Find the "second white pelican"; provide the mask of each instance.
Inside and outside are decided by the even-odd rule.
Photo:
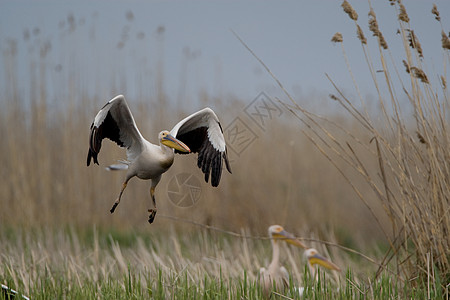
[[[309,270],[312,277],[316,280],[317,280],[317,273],[316,266],[319,265],[326,268],[330,270],[341,271],[339,267],[323,256],[319,254],[317,250],[313,248],[308,248],[310,249],[305,250],[304,255],[306,259]]]
[[[159,145],[152,144],[143,137],[137,127],[134,118],[123,95],[118,95],[108,102],[97,114],[91,126],[89,141],[89,149],[87,159],[88,167],[92,159],[98,165],[97,157],[100,151],[103,138],[107,138],[115,142],[121,147],[127,147],[127,160],[122,164],[109,166],[109,170],[128,169],[119,195],[110,211],[112,214],[119,203],[129,180],[135,176],[141,179],[151,180],[150,194],[153,202],[153,208],[149,210],[149,223],[153,222],[157,211],[156,206],[155,189],[161,178],[162,174],[168,170],[173,163],[175,153],[185,154],[191,152],[198,153],[198,159],[197,164],[204,174],[206,183],[211,176],[211,183],[215,188],[219,184],[222,172],[223,160],[227,169],[231,174],[231,170],[227,156],[227,151],[222,129],[217,116],[210,108],[205,108],[185,118],[176,124],[171,131],[160,131],[159,136]]]
[[[297,240],[294,235],[284,230],[283,226],[277,225],[273,225],[268,228],[269,237],[271,238],[272,250],[272,260],[268,267],[260,269],[260,278],[264,294],[267,298],[269,296],[273,288],[278,289],[283,288],[287,288],[289,283],[289,275],[285,267],[281,266],[279,261],[280,253],[280,246],[279,242],[283,241],[305,249],[307,248],[304,244]]]
[[[339,267],[323,256],[319,254],[317,250],[313,248],[310,248],[305,250],[304,255],[311,277],[316,281],[318,280],[318,273],[316,267],[319,265],[326,268],[330,270],[334,270],[340,272],[341,270]],[[303,287],[298,287],[298,291],[300,296],[304,296],[303,295],[305,288]]]

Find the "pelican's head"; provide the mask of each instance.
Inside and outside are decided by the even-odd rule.
[[[281,240],[296,246],[299,247],[306,249],[306,246],[302,243],[296,239],[296,237],[292,234],[286,231],[285,231],[283,227],[279,225],[273,225],[268,228],[269,235],[272,239],[273,242],[277,242],[277,240]]]
[[[316,264],[320,265],[328,269],[332,270],[341,271],[339,267],[321,255],[320,255],[316,249],[312,248],[305,250],[304,254],[310,265],[312,266]]]
[[[181,141],[172,136],[169,131],[161,131],[159,134],[159,139],[161,144],[182,152],[190,152],[190,148],[185,144]]]

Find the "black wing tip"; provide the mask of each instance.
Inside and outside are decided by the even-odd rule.
[[[88,152],[87,161],[87,166],[90,166],[91,161],[93,158],[94,164],[95,164],[99,165],[97,157],[98,153],[96,153],[89,148]]]
[[[224,158],[226,168],[229,173],[232,174],[231,166],[228,159],[226,151],[223,154],[223,160]]]
[[[217,187],[220,183],[223,167],[223,163],[222,159],[224,159],[227,169],[231,174],[231,170],[226,154],[214,149],[211,144],[208,148],[203,149],[203,151],[200,151],[198,160],[197,164],[204,174],[204,179],[207,184],[211,180],[212,187]]]
[[[218,186],[220,182],[220,173],[217,177],[213,177],[211,174],[211,183],[212,187],[218,187]]]
[[[89,148],[87,158],[87,166],[89,166],[91,161],[91,151]]]

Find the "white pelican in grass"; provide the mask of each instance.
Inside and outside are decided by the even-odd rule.
[[[91,126],[89,141],[89,149],[87,157],[87,165],[89,166],[92,159],[98,165],[97,157],[100,151],[103,138],[108,138],[127,150],[127,161],[123,161],[119,164],[109,166],[108,170],[117,170],[128,169],[118,197],[110,211],[112,214],[119,203],[129,180],[135,176],[141,179],[151,180],[150,194],[153,202],[153,208],[149,209],[149,223],[153,223],[156,213],[155,189],[161,178],[162,174],[170,168],[174,159],[174,153],[185,154],[193,152],[198,154],[197,164],[204,174],[206,183],[211,177],[211,183],[215,188],[219,184],[222,172],[223,160],[227,169],[231,174],[231,170],[227,156],[226,144],[218,117],[210,108],[205,108],[185,118],[176,124],[170,132],[165,130],[159,133],[159,145],[152,144],[144,138],[138,129],[124,96],[118,95],[107,103],[97,114]]]
[[[260,269],[260,279],[264,295],[268,297],[273,289],[286,289],[289,285],[289,275],[285,267],[281,266],[279,261],[280,255],[280,242],[286,242],[305,249],[307,248],[304,244],[297,240],[294,235],[284,230],[283,226],[277,225],[273,225],[268,228],[269,237],[271,238],[272,250],[272,260],[268,267]]]
[[[328,269],[340,271],[340,268],[324,257],[320,255],[316,249],[310,248],[309,249],[292,234],[284,230],[283,226],[277,225],[273,225],[269,227],[268,231],[272,246],[272,260],[268,267],[260,269],[260,278],[263,290],[263,294],[267,297],[271,294],[272,290],[283,289],[285,290],[289,288],[289,275],[285,267],[281,266],[279,261],[280,255],[280,242],[283,241],[294,245],[301,248],[305,249],[304,255],[306,259],[309,270],[313,278],[317,279],[317,274],[315,266],[320,265]],[[304,287],[295,287],[301,296],[304,291]]]
[[[323,256],[319,254],[317,250],[313,248],[305,249],[304,256],[311,276],[315,281],[319,279],[318,278],[317,266],[321,266],[326,268],[330,270],[334,270],[339,272],[341,271],[339,267]],[[305,290],[305,287],[298,287],[298,291],[300,296],[302,296]]]

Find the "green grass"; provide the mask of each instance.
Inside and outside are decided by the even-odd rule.
[[[271,255],[270,242],[263,239],[242,239],[211,231],[195,231],[188,234],[170,233],[131,232],[120,234],[103,230],[78,230],[68,228],[64,229],[23,230],[5,229],[0,231],[0,282],[27,295],[33,299],[259,299],[263,297],[258,277],[259,268],[267,265]],[[427,290],[425,283],[412,285],[397,281],[397,275],[385,272],[374,281],[376,266],[369,266],[363,273],[359,267],[357,272],[344,266],[351,265],[353,260],[349,254],[331,258],[341,261],[344,270],[341,274],[320,270],[317,281],[311,278],[302,258],[302,252],[299,248],[283,247],[281,263],[289,269],[291,286],[288,290],[276,291],[272,299],[373,299],[426,298]],[[431,291],[430,299],[443,299],[442,290]],[[300,285],[306,287],[303,298],[299,297],[297,289]]]
[[[196,169],[194,156],[177,159],[157,188],[158,218],[151,226],[146,222],[149,199],[147,182],[132,181],[117,212],[113,216],[108,212],[123,180],[123,173],[107,173],[103,167],[125,156],[113,143],[104,142],[100,167],[85,168],[89,124],[106,101],[104,94],[126,93],[121,84],[112,85],[110,91],[86,97],[80,68],[62,74],[54,92],[46,87],[52,64],[43,57],[30,56],[24,63],[30,65],[31,90],[24,91],[19,88],[20,77],[16,64],[18,56],[13,42],[2,46],[2,59],[9,64],[2,69],[9,81],[1,96],[0,125],[0,161],[2,178],[0,193],[0,281],[36,299],[167,299],[254,299],[262,296],[258,281],[258,268],[269,265],[271,244],[265,239],[247,239],[203,229],[207,224],[226,230],[238,231],[247,228],[246,235],[265,235],[268,225],[279,223],[299,236],[331,241],[361,251],[383,267],[379,273],[377,265],[357,254],[309,240],[308,244],[327,254],[345,271],[341,274],[322,272],[319,282],[311,280],[305,272],[301,250],[287,247],[282,248],[283,262],[291,274],[292,286],[305,285],[307,299],[445,299],[450,280],[449,231],[450,170],[447,163],[450,155],[448,74],[430,66],[427,55],[422,58],[409,42],[412,24],[399,20],[398,40],[386,42],[404,45],[403,59],[408,69],[425,71],[431,82],[425,83],[419,72],[406,72],[403,61],[393,61],[392,48],[383,50],[380,40],[372,36],[363,20],[351,20],[369,37],[368,42],[380,45],[379,52],[374,52],[361,38],[361,47],[366,59],[367,69],[374,77],[378,102],[371,103],[361,96],[355,79],[355,96],[344,92],[336,85],[327,111],[339,104],[341,109],[334,114],[324,116],[311,112],[284,90],[286,111],[282,118],[273,120],[250,147],[238,157],[231,153],[233,174],[224,174],[219,188],[215,189],[202,182],[202,198],[192,208],[180,208],[168,201],[167,183],[174,175],[187,170],[201,179],[201,171]],[[141,100],[127,99],[143,134],[154,142],[156,132],[174,124],[173,120],[192,112],[179,109],[169,112],[163,108],[174,105],[160,90],[156,99],[143,84]],[[242,111],[248,104],[248,99],[216,98],[204,94],[201,102],[216,109],[224,127],[237,117],[246,118]],[[70,35],[62,46],[57,39],[50,40],[65,53],[72,53],[78,43]],[[356,38],[353,31],[345,34],[341,45],[343,59],[350,62],[345,50],[351,37]],[[299,298],[292,288],[272,297]],[[447,66],[450,61],[450,51],[444,48],[441,66]],[[194,220],[205,225],[200,229],[187,222],[176,222],[180,219]],[[435,42],[440,43],[440,30],[449,31],[438,22]],[[56,111],[49,109],[53,99],[62,99]],[[140,83],[154,80],[137,71]],[[302,121],[300,128],[291,118],[288,110]],[[436,22],[428,10],[423,21]],[[279,148],[272,145],[281,145],[286,154],[281,160]],[[46,45],[36,40],[35,49]],[[359,78],[348,68],[352,78]],[[156,110],[152,108],[152,103],[159,103]],[[286,146],[286,135],[292,140]],[[31,66],[40,66],[38,72]]]

